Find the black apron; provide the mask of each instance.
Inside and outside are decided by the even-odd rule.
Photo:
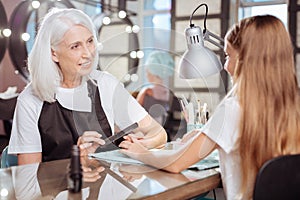
[[[70,158],[72,145],[77,144],[78,137],[82,135],[84,131],[96,131],[102,135],[102,140],[112,135],[111,128],[108,121],[101,104],[100,96],[98,88],[90,81],[88,81],[87,84],[89,96],[91,98],[92,106],[92,112],[82,112],[70,110],[64,107],[57,101],[53,102],[55,103],[44,102],[39,119],[38,126],[41,138],[42,150],[42,162],[62,159]],[[115,145],[107,145],[107,147],[101,151],[116,149]]]

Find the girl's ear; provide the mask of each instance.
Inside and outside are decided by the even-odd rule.
[[[51,48],[52,60],[55,62],[59,62],[59,61],[56,51],[55,51],[52,49]]]

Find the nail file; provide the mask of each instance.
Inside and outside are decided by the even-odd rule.
[[[104,140],[105,141],[105,145],[104,146],[109,144],[121,138],[126,135],[128,135],[132,131],[138,127],[138,123],[135,123],[129,126],[117,133],[109,137]]]

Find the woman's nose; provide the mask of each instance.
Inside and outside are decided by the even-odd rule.
[[[90,47],[88,46],[84,46],[82,54],[82,57],[91,57],[92,56],[95,49],[95,48]]]

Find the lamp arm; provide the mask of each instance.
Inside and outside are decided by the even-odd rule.
[[[197,7],[193,12],[191,16],[190,17],[190,26],[191,28],[195,26],[194,25],[192,22],[192,19],[194,14],[200,7],[205,6],[206,9],[204,19],[204,29],[203,31],[205,34],[206,30],[206,21],[208,13],[208,8],[207,4],[203,3],[204,4],[201,4],[198,6]]]
[[[221,49],[222,49],[225,47],[222,45],[224,42],[223,38],[222,38],[217,35],[213,33],[208,30],[207,29],[203,36],[203,39],[213,44]],[[216,41],[211,39],[210,37],[212,37],[221,42],[221,44],[217,42]]]

